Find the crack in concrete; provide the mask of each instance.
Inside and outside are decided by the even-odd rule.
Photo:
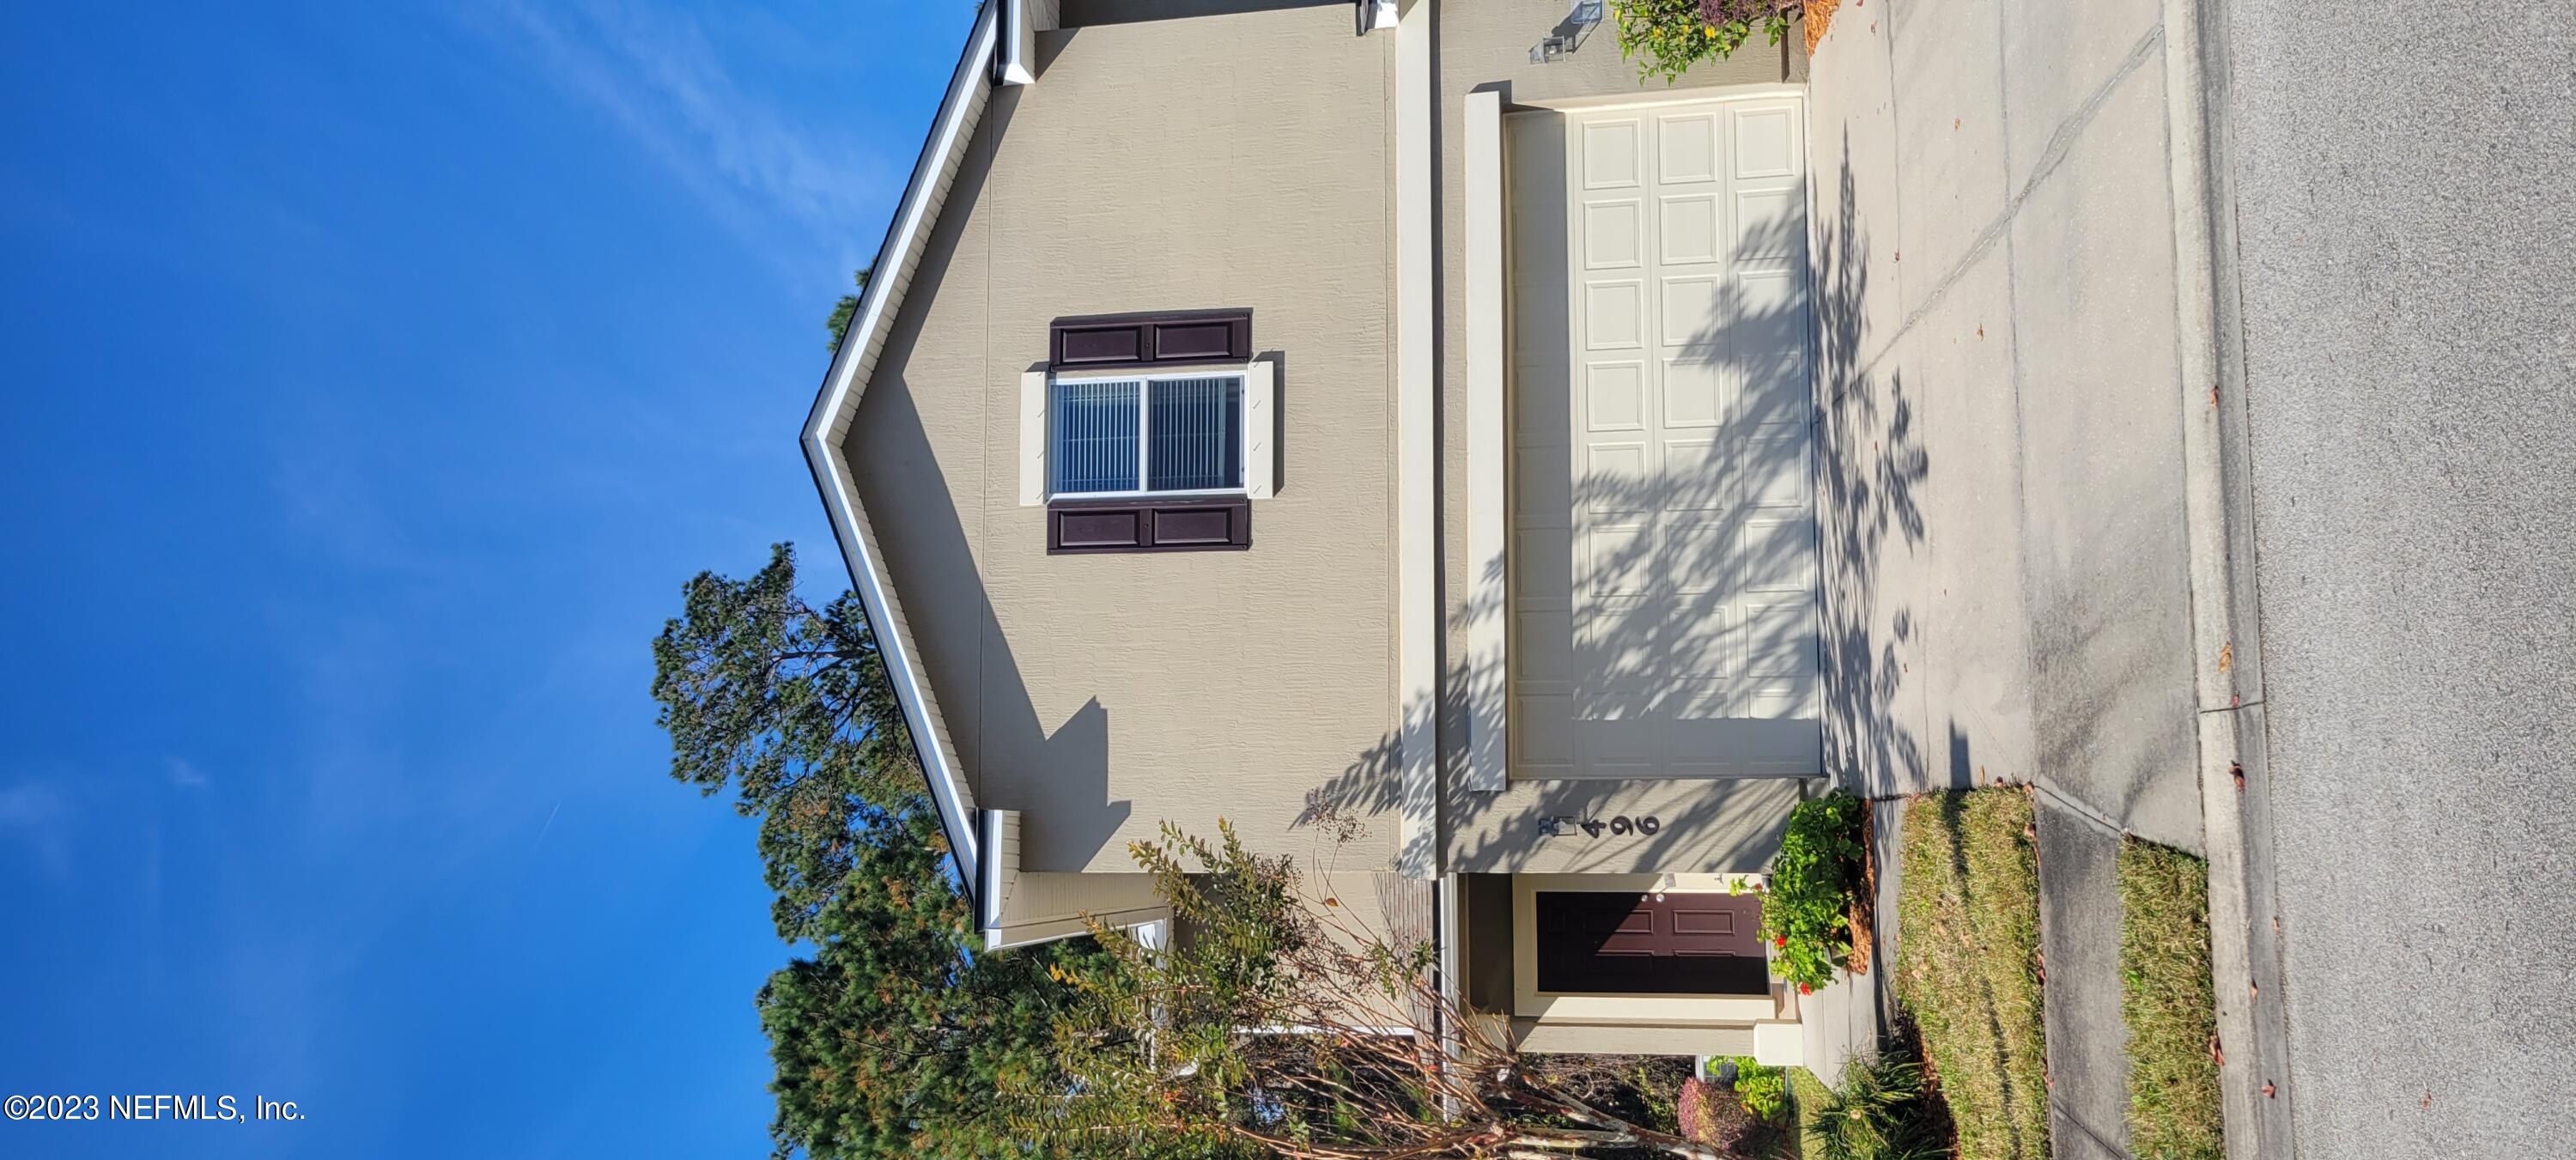
[[[2029,198],[2047,178],[2053,175],[2117,88],[2162,48],[2165,33],[2161,23],[2141,37],[2107,79],[2058,127],[2042,150],[2031,176],[2007,201],[2002,211],[1979,232],[1961,257],[1935,283],[1930,291],[1857,371],[1862,376],[1874,374],[1898,342],[1939,305],[1951,289],[2002,239]],[[1890,29],[1891,60],[1895,33]]]

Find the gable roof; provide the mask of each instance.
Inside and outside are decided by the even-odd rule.
[[[873,527],[855,488],[843,442],[984,110],[993,87],[989,75],[1006,0],[984,0],[870,275],[802,432],[801,443],[848,570],[868,616],[968,897],[976,902],[982,880],[975,803],[884,562]]]

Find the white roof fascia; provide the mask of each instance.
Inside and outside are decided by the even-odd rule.
[[[929,684],[866,511],[859,500],[843,442],[961,162],[989,98],[1000,6],[1015,0],[985,0],[866,285],[801,435],[801,445],[823,500],[848,571],[865,608],[958,868],[961,886],[973,901],[981,892],[976,804]]]
[[[998,63],[998,82],[1007,85],[1027,85],[1036,82],[1036,33],[1057,29],[1060,15],[1060,0],[1005,0],[1000,14],[1004,24],[1000,34],[1000,57]]]

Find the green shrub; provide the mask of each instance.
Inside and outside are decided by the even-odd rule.
[[[1885,1054],[1848,1061],[1841,1082],[1806,1113],[1806,1134],[1815,1154],[1827,1160],[1938,1160],[1950,1152],[1936,1111],[1924,1094],[1922,1068],[1898,1055]]]
[[[1802,0],[1610,0],[1623,58],[1639,61],[1640,78],[1661,77],[1670,85],[1697,62],[1725,58],[1745,43],[1758,23],[1772,46],[1780,45],[1789,25],[1803,9]]]
[[[1762,1065],[1750,1057],[1732,1057],[1731,1061],[1737,1068],[1734,1089],[1738,1101],[1755,1117],[1769,1124],[1785,1125],[1789,1122],[1786,1086],[1786,1069]]]
[[[1858,898],[1863,855],[1862,825],[1868,803],[1849,794],[1835,793],[1802,801],[1792,812],[1771,872],[1762,908],[1761,934],[1773,944],[1773,970],[1782,979],[1809,989],[1831,982],[1835,970],[1851,953],[1850,913]]]

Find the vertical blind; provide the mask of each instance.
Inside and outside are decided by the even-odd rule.
[[[1054,444],[1050,451],[1053,491],[1060,494],[1136,490],[1139,470],[1139,402],[1137,382],[1074,382],[1054,384]]]
[[[1049,468],[1053,494],[1219,490],[1242,487],[1242,377],[1208,376],[1153,380],[1057,382],[1052,387],[1053,432]]]
[[[1240,411],[1241,379],[1227,376],[1151,381],[1148,420],[1152,435],[1147,490],[1160,491],[1220,489],[1241,486]]]

